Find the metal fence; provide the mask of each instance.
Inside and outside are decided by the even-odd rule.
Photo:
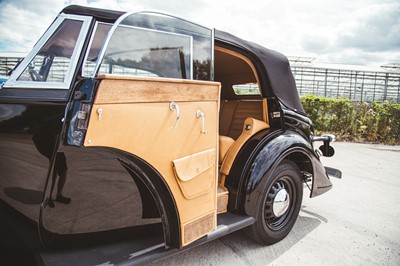
[[[332,98],[347,98],[353,100],[372,102],[372,101],[381,102],[385,101],[400,102],[400,73],[391,73],[371,72],[361,71],[337,70],[316,68],[298,67],[292,67],[292,71],[295,77],[298,90],[301,95],[310,94]]]
[[[290,60],[293,74],[295,78],[297,87],[300,95],[305,95],[309,94],[331,98],[345,98],[357,101],[376,102],[390,101],[400,103],[400,64],[390,64],[379,67],[353,66],[347,65],[321,64],[312,64],[310,59],[301,61],[297,58],[296,60]]]
[[[8,72],[13,69],[16,64],[21,60],[22,60],[25,55],[26,54],[20,53],[0,53],[0,76],[4,76],[7,75]]]
[[[347,98],[352,100],[372,102],[373,101],[379,102],[388,101],[400,103],[400,64],[389,64],[382,67],[373,67],[326,64],[317,64],[311,63],[315,58],[295,57],[289,57],[293,74],[295,78],[298,90],[300,95],[304,95],[311,94],[331,98]],[[18,53],[0,53],[0,76],[5,75],[22,59],[24,54]],[[64,69],[63,63],[59,61],[59,66],[54,68],[55,71]]]

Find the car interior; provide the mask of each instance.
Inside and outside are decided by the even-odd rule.
[[[232,165],[237,155],[242,147],[249,138],[261,130],[269,128],[266,112],[266,100],[262,98],[259,90],[249,92],[238,90],[234,90],[235,85],[259,84],[255,68],[251,61],[239,53],[216,45],[215,50],[215,81],[221,82],[221,96],[219,120],[219,159],[220,171],[218,191],[218,213],[226,212],[226,205],[223,200],[228,197],[228,192],[224,185],[226,176],[228,176]]]

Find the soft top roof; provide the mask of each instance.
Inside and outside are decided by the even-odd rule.
[[[304,110],[301,104],[293,75],[287,58],[280,53],[266,48],[255,43],[244,40],[226,32],[215,30],[215,41],[221,43],[231,48],[235,48],[247,54],[255,64],[259,75],[262,94],[266,96],[275,96],[288,108],[297,112],[305,114]],[[91,16],[100,21],[113,23],[122,15],[126,13],[125,12],[87,7],[76,5],[71,5],[64,8],[62,12],[67,14],[71,14]]]
[[[126,13],[126,12],[117,11],[104,9],[94,8],[76,5],[69,5],[62,10],[62,13],[89,16],[93,17],[97,20],[106,22],[113,23],[122,15]]]
[[[255,43],[244,40],[226,32],[215,30],[215,39],[217,43],[244,51],[251,59],[255,63],[260,79],[262,94],[266,96],[275,96],[288,108],[300,113],[305,114],[305,112],[301,104],[296,85],[287,57],[280,53],[266,48]]]

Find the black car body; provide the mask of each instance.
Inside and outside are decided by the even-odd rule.
[[[303,110],[287,58],[279,53],[221,31],[209,29],[176,17],[150,12],[128,13],[69,5],[63,10],[27,56],[14,70],[0,90],[0,177],[1,245],[28,249],[40,254],[44,264],[57,264],[60,260],[75,264],[130,263],[148,262],[244,228],[248,235],[262,244],[272,244],[284,238],[294,225],[300,209],[304,183],[310,188],[310,197],[316,197],[333,187],[326,173],[340,176],[340,172],[331,168],[324,168],[319,159],[320,155],[333,156],[332,136],[314,137],[312,124]],[[313,148],[313,141],[323,141],[320,151]]]

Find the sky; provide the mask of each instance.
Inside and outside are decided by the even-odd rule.
[[[244,39],[249,40],[289,56],[314,57],[316,62],[350,64],[378,66],[389,63],[400,63],[400,0],[246,0],[103,0],[0,0],[0,52],[29,52],[35,43],[62,9],[66,6],[72,4],[125,11],[134,11],[155,10],[181,17],[208,27],[226,31]]]

